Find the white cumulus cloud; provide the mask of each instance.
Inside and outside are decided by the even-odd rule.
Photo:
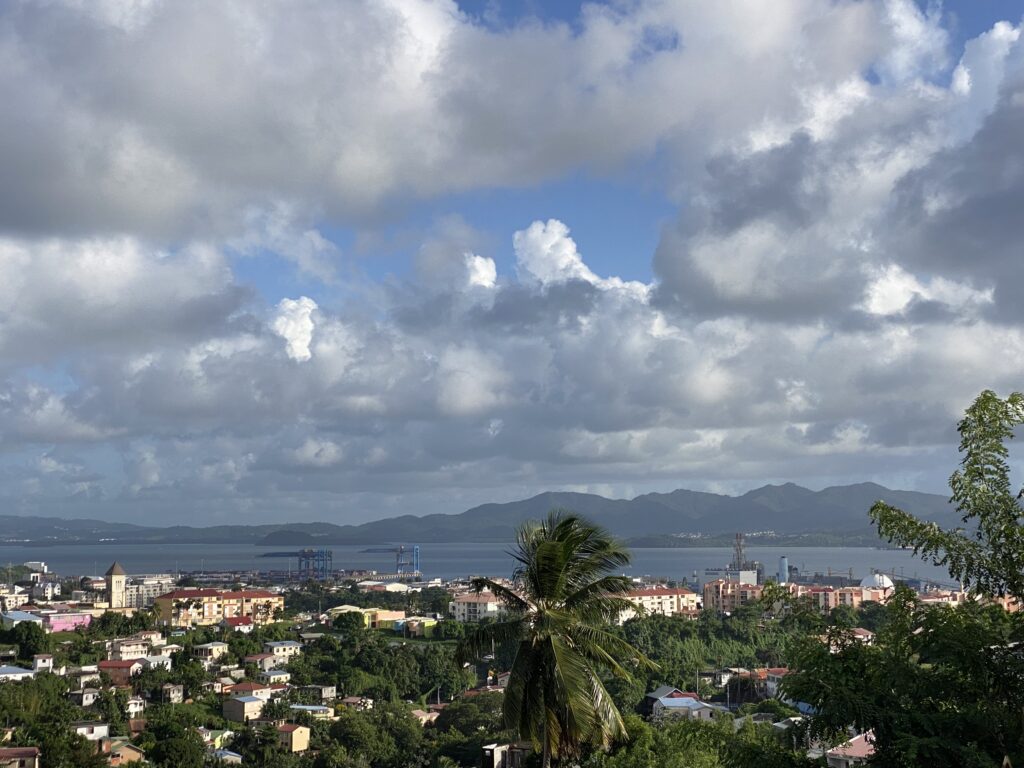
[[[312,342],[315,325],[313,314],[317,309],[317,304],[310,298],[304,296],[297,299],[283,299],[278,303],[277,312],[271,327],[286,343],[286,350],[289,357],[299,362],[308,361],[312,356],[310,346]]]

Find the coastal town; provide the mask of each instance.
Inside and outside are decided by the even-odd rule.
[[[472,661],[458,661],[454,648],[472,627],[505,620],[508,607],[499,595],[473,588],[472,579],[422,580],[418,551],[414,571],[399,558],[397,573],[351,575],[321,567],[287,582],[198,582],[195,575],[130,574],[115,561],[102,576],[66,576],[39,560],[8,567],[0,591],[0,701],[18,701],[16,689],[44,682],[49,695],[60,697],[62,735],[34,733],[29,723],[7,724],[0,733],[0,767],[35,768],[51,765],[338,765],[337,752],[359,750],[358,724],[385,713],[419,729],[415,743],[432,742],[436,755],[448,755],[454,765],[518,768],[533,750],[495,726],[463,734],[458,718],[486,703],[494,712],[509,682],[511,658],[499,648]],[[763,629],[766,622],[783,622],[801,609],[815,616],[805,621],[827,645],[842,635],[848,641],[872,645],[876,631],[855,623],[858,617],[877,615],[900,587],[922,605],[959,605],[974,599],[962,590],[896,583],[887,575],[873,572],[855,584],[846,576],[798,574],[783,557],[773,575],[745,555],[742,536],[737,536],[732,562],[722,569],[707,569],[700,584],[637,577],[616,622],[621,633],[654,621],[686,633],[712,620],[729,621],[748,614]],[[844,742],[830,745],[795,735],[812,706],[791,696],[783,683],[790,671],[783,652],[753,654],[739,648],[713,666],[704,658],[651,679],[651,688],[625,697],[636,716],[657,723],[669,718],[756,724],[788,747],[835,768],[863,765],[872,755],[871,733],[850,733]],[[1008,613],[1018,610],[1012,599],[992,601]],[[500,577],[495,583],[514,591],[515,583]],[[49,746],[66,754],[49,761]]]

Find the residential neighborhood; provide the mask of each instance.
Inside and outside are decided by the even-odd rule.
[[[15,643],[10,660],[0,667],[0,685],[13,685],[45,675],[60,679],[72,717],[71,729],[108,765],[153,762],[161,750],[149,726],[177,708],[197,714],[200,723],[186,731],[201,746],[204,760],[246,765],[248,736],[270,728],[282,754],[314,757],[346,717],[374,716],[392,706],[394,693],[427,696],[420,705],[399,707],[426,734],[444,723],[443,711],[461,701],[501,696],[511,677],[498,658],[480,667],[454,665],[451,644],[476,627],[506,619],[509,610],[501,599],[462,580],[387,591],[371,580],[337,584],[324,593],[319,585],[255,587],[178,587],[127,599],[122,595],[136,579],[115,562],[90,594],[85,588],[51,592],[52,601],[38,595],[3,614],[8,637],[33,637],[31,649]],[[648,622],[668,621],[696,627],[709,614],[728,618],[760,605],[765,615],[785,616],[792,606],[803,605],[822,618],[840,609],[856,612],[869,605],[884,606],[896,587],[885,577],[872,577],[853,587],[788,582],[755,584],[713,578],[695,590],[679,584],[639,580],[622,596],[633,608],[621,611],[617,623],[627,635]],[[787,694],[787,666],[732,666],[696,670],[693,686],[662,684],[645,692],[634,711],[652,723],[763,722],[775,726],[785,743],[811,708]],[[339,648],[351,647],[358,666],[361,644],[371,642],[387,654],[400,653],[422,665],[430,658],[444,659],[433,687],[392,678],[390,695],[376,683],[359,683],[346,668],[332,668]],[[808,757],[841,768],[863,764],[872,754],[871,735],[851,733],[846,741],[826,748],[816,743],[806,749]],[[821,634],[820,642],[837,653],[845,642],[872,644],[876,633],[862,626]],[[480,745],[472,764],[506,764],[520,753],[513,743]],[[963,595],[932,590],[919,596],[922,604],[961,604]],[[37,744],[14,745],[20,760],[46,759]],[[90,618],[70,625],[58,619],[65,614]],[[373,664],[360,674],[372,681],[379,670]],[[781,602],[765,603],[766,590],[775,590]],[[320,611],[311,611],[310,588],[315,590]],[[418,606],[412,610],[393,607],[396,601]],[[6,594],[17,594],[18,583],[6,585]],[[48,652],[23,655],[43,645]],[[773,702],[774,709],[760,710],[763,702]],[[498,580],[500,587],[512,589],[512,582]],[[421,599],[430,593],[429,613]],[[141,576],[148,584],[164,581]]]

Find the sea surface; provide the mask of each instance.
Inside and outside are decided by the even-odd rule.
[[[115,559],[131,574],[189,571],[293,570],[297,567],[296,557],[262,558],[264,552],[293,550],[287,546],[264,547],[251,545],[201,544],[124,544],[102,543],[29,547],[18,545],[0,545],[0,567],[32,560],[44,560],[51,570],[63,575],[102,575]],[[854,547],[753,547],[747,547],[747,557],[764,562],[766,575],[777,573],[780,556],[788,556],[789,564],[809,573],[850,573],[859,580],[877,569],[899,577],[931,579],[942,582],[951,582],[947,572],[914,557],[909,551]],[[513,567],[508,545],[492,543],[423,544],[420,549],[422,571],[426,578],[452,578],[472,575],[509,576]],[[633,564],[623,572],[633,576],[648,575],[680,580],[710,567],[723,567],[731,560],[732,550],[723,546],[698,548],[633,548]],[[369,569],[385,572],[395,571],[395,556],[387,552],[367,552],[367,545],[335,545],[327,548],[333,550],[334,569]]]

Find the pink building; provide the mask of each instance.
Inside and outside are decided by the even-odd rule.
[[[86,628],[91,624],[93,616],[88,613],[75,612],[73,613],[61,613],[44,615],[44,627],[49,632],[56,632],[73,631],[80,628]]]

